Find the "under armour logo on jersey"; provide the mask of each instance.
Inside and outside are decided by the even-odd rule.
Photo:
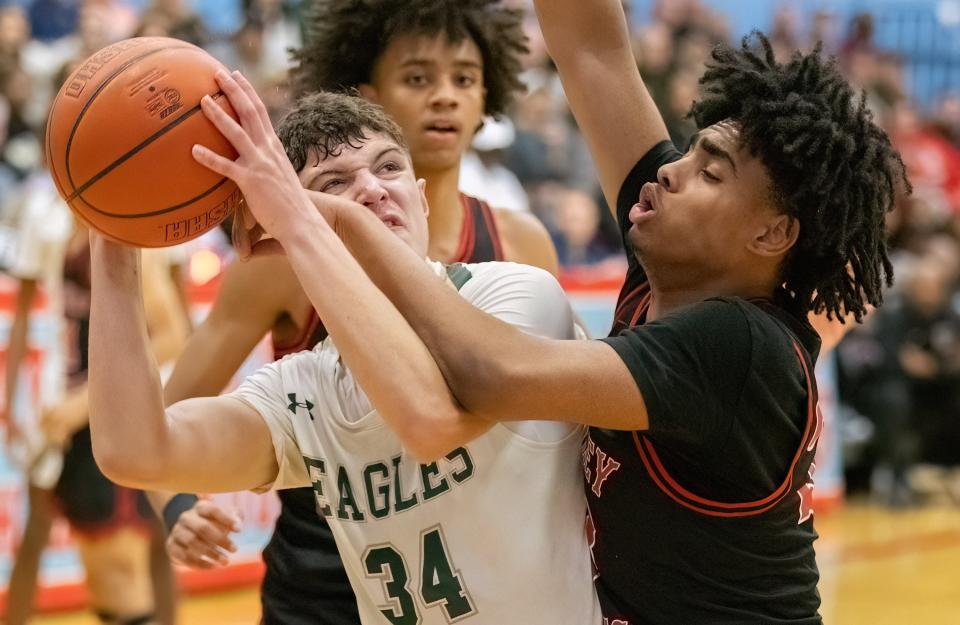
[[[311,411],[314,405],[311,401],[307,399],[302,403],[298,402],[297,399],[296,393],[288,393],[288,398],[291,402],[288,406],[288,410],[296,416],[297,408],[304,408],[307,412],[311,420],[315,420]]]

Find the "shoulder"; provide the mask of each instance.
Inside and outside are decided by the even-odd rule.
[[[489,262],[464,264],[463,267],[470,272],[471,277],[461,290],[462,294],[469,299],[471,295],[482,291],[499,290],[510,291],[527,289],[530,293],[546,296],[551,299],[566,298],[563,291],[554,275],[539,267],[511,261],[493,261]]]
[[[707,300],[679,308],[653,321],[627,329],[616,336],[604,339],[632,368],[677,367],[682,363],[704,370],[717,368],[730,369],[748,365],[752,358],[753,341],[751,328],[752,322],[748,303],[736,298],[719,298]]]
[[[558,271],[557,255],[551,238],[544,225],[531,213],[495,207],[492,211],[501,241],[505,260],[533,265],[544,269],[554,274]]]
[[[472,277],[461,287],[461,294],[476,307],[529,333],[550,338],[574,338],[572,310],[563,290],[553,275],[538,267],[512,262],[488,262],[464,265]]]
[[[651,328],[661,325],[667,325],[674,326],[695,334],[714,335],[725,332],[735,332],[739,333],[748,332],[750,324],[753,319],[752,306],[747,302],[738,298],[729,298],[724,297],[708,299],[698,303],[682,307],[645,326]]]
[[[334,352],[332,359],[334,363],[338,360],[332,344],[325,350],[326,342],[320,344],[312,350],[307,350],[288,354],[277,360],[263,365],[247,377],[241,386],[257,386],[278,393],[284,388],[292,386],[299,386],[306,383],[315,383],[319,381],[319,376],[323,370],[325,360],[331,360],[330,351]]]

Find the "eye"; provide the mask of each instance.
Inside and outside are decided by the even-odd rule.
[[[427,83],[427,76],[422,73],[415,73],[407,76],[404,80],[405,83],[410,86],[415,87],[425,86]]]
[[[701,172],[705,179],[711,182],[720,182],[720,178],[719,178],[711,173],[706,169],[702,169]]]
[[[457,76],[455,80],[457,85],[462,88],[468,88],[472,86],[478,82],[475,76],[468,74],[462,74]]]
[[[326,193],[330,193],[343,184],[343,181],[338,179],[333,179],[326,182],[321,186],[320,191]]]
[[[380,168],[380,172],[386,172],[390,173],[400,171],[401,169],[400,165],[393,161],[386,161]]]

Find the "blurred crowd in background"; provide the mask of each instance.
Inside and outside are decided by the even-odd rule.
[[[777,56],[785,58],[795,49],[810,50],[818,40],[865,93],[870,107],[901,152],[914,186],[913,195],[902,197],[888,220],[897,282],[886,295],[886,304],[849,334],[837,350],[848,490],[867,493],[898,507],[948,498],[960,504],[960,168],[960,69],[947,87],[920,102],[910,88],[910,68],[903,50],[888,49],[877,42],[875,16],[866,13],[842,17],[828,10],[799,12],[795,3],[772,3],[766,19]],[[243,70],[274,113],[281,114],[287,103],[288,49],[300,45],[306,0],[5,0],[0,6],[0,226],[14,224],[37,186],[50,186],[43,169],[41,133],[51,97],[75,63],[107,44],[132,36],[172,36],[202,46],[228,66]],[[567,107],[557,74],[546,52],[535,17],[530,11],[526,23],[530,41],[524,76],[527,92],[507,118],[487,121],[462,169],[462,190],[488,199],[492,205],[535,213],[553,235],[566,276],[601,280],[623,276],[624,261],[617,229],[600,194],[587,148]],[[683,150],[695,128],[685,115],[697,92],[697,82],[713,45],[733,38],[727,17],[700,0],[662,0],[645,3],[643,15],[628,1],[637,61],[647,85],[664,115],[673,141]],[[529,10],[527,1],[513,3]]]

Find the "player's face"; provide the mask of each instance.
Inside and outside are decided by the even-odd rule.
[[[423,183],[415,178],[408,153],[388,136],[370,133],[370,138],[357,148],[343,144],[338,155],[317,161],[317,152],[311,153],[306,166],[297,174],[305,188],[341,196],[364,205],[381,219],[392,231],[422,256],[426,256],[429,235],[427,224],[428,207],[423,192]]]
[[[682,159],[659,168],[658,182],[645,185],[629,215],[632,226],[629,235],[638,256],[651,276],[669,274],[671,284],[680,287],[686,284],[694,285],[725,276],[740,276],[753,271],[766,259],[776,263],[775,254],[768,254],[763,237],[769,236],[771,225],[788,223],[789,219],[776,213],[770,198],[771,179],[761,161],[740,144],[738,127],[733,123],[723,122],[701,130]]]
[[[381,105],[401,127],[417,172],[422,175],[456,167],[482,121],[485,99],[483,80],[483,59],[477,44],[469,37],[454,45],[444,36],[410,36],[397,36],[388,45],[375,64],[370,84],[361,85],[360,91],[367,98]]]

